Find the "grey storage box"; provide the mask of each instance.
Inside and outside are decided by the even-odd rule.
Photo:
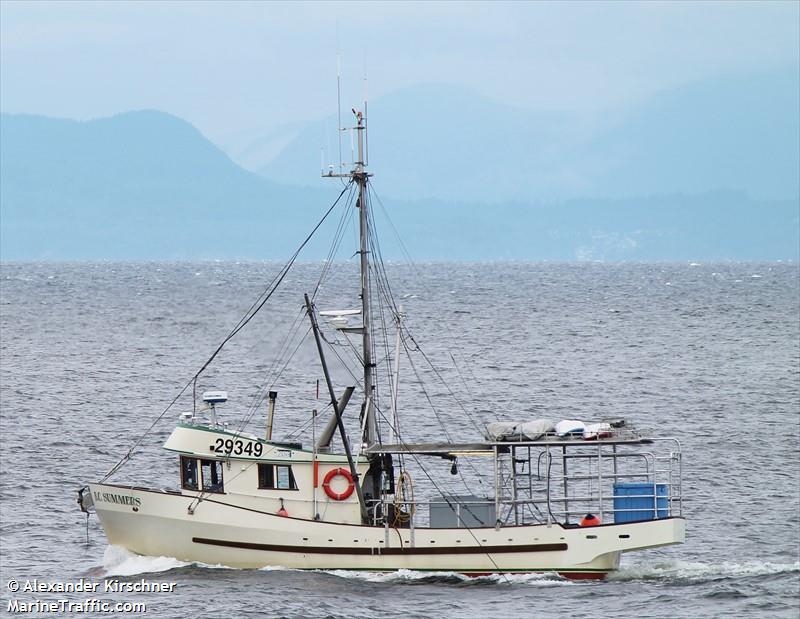
[[[495,504],[493,500],[472,495],[445,495],[431,501],[429,519],[431,528],[467,528],[494,527],[496,520]]]

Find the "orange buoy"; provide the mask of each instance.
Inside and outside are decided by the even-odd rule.
[[[281,500],[281,506],[279,510],[277,511],[277,515],[283,517],[288,517],[289,515],[287,510],[285,509],[283,500],[281,497],[280,502]]]
[[[583,527],[596,526],[601,524],[600,519],[593,514],[589,513],[580,521],[580,526]]]

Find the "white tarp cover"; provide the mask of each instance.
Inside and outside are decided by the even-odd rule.
[[[553,421],[549,419],[535,419],[537,420],[528,421],[521,424],[521,430],[528,440],[534,441],[539,439],[547,433],[551,433],[556,429]]]
[[[520,422],[508,422],[498,421],[488,423],[486,427],[487,435],[487,439],[494,441],[521,440]]]
[[[602,438],[609,435],[613,432],[611,424],[603,422],[604,423],[598,423],[586,424],[583,433],[584,439]]]
[[[553,431],[555,427],[552,420],[546,419],[537,419],[532,421],[520,422],[510,422],[504,421],[492,422],[486,425],[487,436],[489,440],[498,441],[514,441],[537,440],[547,433]]]
[[[537,419],[529,421],[502,421],[492,422],[486,425],[487,438],[492,441],[536,441],[548,434],[555,434],[560,437],[566,437],[590,439],[604,438],[611,435],[613,431],[611,424],[605,422],[599,423],[585,423],[579,420],[568,419],[555,422],[549,419]]]
[[[555,426],[555,431],[558,436],[562,437],[568,434],[583,434],[585,427],[585,425],[583,421],[569,419],[560,421]]]

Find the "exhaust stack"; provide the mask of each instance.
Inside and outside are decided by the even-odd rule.
[[[277,391],[270,391],[268,395],[269,400],[268,409],[268,413],[266,423],[266,430],[265,437],[267,441],[270,441],[272,437],[273,421],[275,406],[277,395]]]

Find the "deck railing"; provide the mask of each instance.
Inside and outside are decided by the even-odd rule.
[[[568,526],[577,526],[582,518],[590,512],[606,524],[663,518],[683,515],[681,446],[676,439],[668,438],[637,445],[578,442],[548,445],[509,445],[495,448],[495,497],[483,497],[450,495],[404,504],[405,519],[399,526],[411,528],[429,526],[453,526],[486,527],[558,523]],[[398,521],[388,524],[381,514],[398,513],[391,501],[377,501],[371,511],[373,524],[397,525]]]

